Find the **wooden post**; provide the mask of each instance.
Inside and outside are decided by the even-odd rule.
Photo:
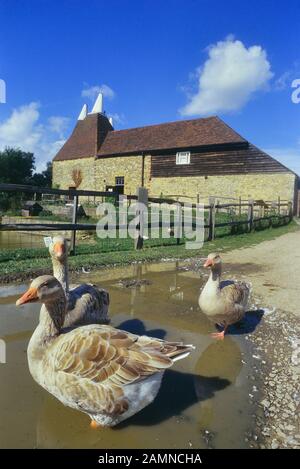
[[[281,209],[281,200],[279,195],[278,197],[278,214],[280,217]]]
[[[242,199],[240,195],[239,197],[239,217],[241,217],[242,208],[241,203],[242,205]]]
[[[197,204],[201,203],[200,202],[200,194],[197,194]]]
[[[249,200],[248,203],[248,229],[250,233],[253,229],[254,213],[254,200]]]
[[[148,207],[148,190],[144,187],[139,187],[137,191],[137,202],[143,204],[143,206],[137,208],[137,215],[139,215],[139,233],[137,237],[134,241],[134,246],[136,250],[142,249],[143,245],[144,227],[144,210],[149,208]]]
[[[73,203],[72,222],[72,224],[76,224],[77,222],[78,201],[78,196],[74,194]],[[76,236],[76,232],[74,229],[71,233],[71,244],[70,253],[71,255],[75,255]]]
[[[175,227],[174,225],[174,234],[176,237],[176,242],[178,246],[180,243],[181,236],[183,235],[182,230],[183,232],[182,221],[182,207],[181,205],[177,207],[178,213],[178,227]],[[192,212],[192,221],[193,219],[193,210]]]
[[[215,198],[213,197],[209,197],[209,218],[208,222],[209,228],[208,239],[209,241],[214,240],[215,234]]]
[[[290,221],[293,219],[293,206],[291,201],[288,202],[289,217]]]

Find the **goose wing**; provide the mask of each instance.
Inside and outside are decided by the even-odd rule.
[[[235,282],[230,284],[225,285],[221,290],[221,295],[224,302],[224,317],[222,323],[230,324],[240,321],[244,315],[247,306],[250,290],[249,285],[244,282]]]
[[[92,325],[76,329],[59,337],[48,351],[46,367],[52,366],[53,374],[50,392],[58,396],[60,400],[70,406],[79,408],[88,413],[95,413],[100,412],[112,415],[117,415],[127,411],[129,404],[124,396],[124,387],[171,366],[174,359],[185,356],[191,351],[191,347],[178,343],[172,343],[150,338],[145,336],[139,336],[104,325]]]
[[[80,324],[103,323],[109,323],[108,315],[109,301],[110,303],[109,294],[105,289],[96,287],[90,284],[81,284],[83,285],[78,285],[71,289],[68,295],[68,311],[64,325],[65,327],[76,326]]]

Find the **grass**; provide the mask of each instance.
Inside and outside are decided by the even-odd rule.
[[[158,261],[162,259],[185,259],[200,255],[204,256],[213,251],[226,251],[238,248],[247,247],[257,244],[263,241],[270,240],[287,233],[297,231],[300,227],[293,221],[287,225],[256,231],[250,234],[246,233],[220,237],[210,242],[205,242],[203,247],[199,250],[187,250],[184,244],[153,247],[150,249],[145,248],[139,251],[129,250],[120,250],[103,252],[98,246],[92,245],[86,245],[78,246],[77,251],[77,255],[69,258],[69,267],[72,272],[81,271],[82,267],[90,269],[95,269],[108,266],[129,264],[135,262],[143,262]],[[51,266],[48,253],[46,248],[39,248],[35,249],[26,249],[6,250],[0,251],[0,283],[7,283],[18,280],[22,280],[36,276],[42,273],[51,273]]]

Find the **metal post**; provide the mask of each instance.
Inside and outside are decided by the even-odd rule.
[[[78,203],[78,196],[74,194],[73,203],[72,222],[72,224],[76,224],[77,222]],[[71,244],[70,253],[71,255],[75,255],[76,239],[76,232],[74,229],[71,233]]]

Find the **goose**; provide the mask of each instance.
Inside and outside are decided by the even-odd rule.
[[[109,299],[109,293],[105,290],[94,285],[85,283],[80,285],[73,285],[69,286],[68,257],[68,248],[67,241],[63,236],[59,235],[54,237],[49,245],[49,252],[51,257],[53,268],[53,274],[61,284],[66,294],[68,304],[64,327],[98,323],[109,323],[108,315]]]
[[[27,353],[30,373],[35,381],[65,405],[90,415],[92,428],[100,426],[114,426],[135,414],[153,401],[158,393],[164,372],[175,362],[188,356],[195,347],[178,342],[170,342],[145,336],[140,336],[102,324],[96,324],[77,327],[65,333],[63,327],[66,311],[66,295],[59,281],[53,276],[45,275],[34,279],[29,288],[16,302],[17,306],[35,302],[42,302],[39,323],[29,342]]]
[[[244,282],[225,281],[221,282],[221,274],[222,264],[220,255],[215,253],[210,253],[204,265],[205,268],[210,268],[211,271],[208,280],[200,294],[199,299],[199,306],[203,313],[212,321],[224,327],[223,331],[212,334],[212,337],[222,340],[229,325],[233,324],[241,320],[245,314],[248,302],[250,291],[250,285]]]

